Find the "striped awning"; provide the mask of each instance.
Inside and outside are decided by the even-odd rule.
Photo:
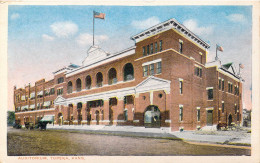
[[[35,92],[33,92],[30,94],[30,98],[34,98],[35,96]]]
[[[44,117],[39,121],[42,122],[53,122],[54,120],[54,115],[44,115]]]
[[[28,105],[24,106],[22,106],[22,110],[28,109]]]
[[[43,91],[41,91],[36,94],[39,96],[43,96]]]
[[[31,109],[35,109],[35,104],[33,104],[31,105],[30,106]]]
[[[51,102],[50,104],[50,101],[46,101],[46,103],[45,101],[43,106],[45,107],[50,106]]]

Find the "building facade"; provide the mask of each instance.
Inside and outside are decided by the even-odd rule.
[[[53,72],[53,79],[49,81],[42,79],[36,82],[34,86],[29,85],[24,88],[19,88],[14,87],[14,97],[15,115],[17,122],[23,125],[26,121],[36,123],[46,115],[53,116],[55,125],[125,125],[155,127],[169,127],[172,131],[181,130],[194,130],[207,126],[214,126],[220,123],[232,124],[230,123],[240,124],[242,108],[241,105],[242,83],[239,76],[232,72],[218,60],[207,64],[207,55],[210,45],[203,41],[184,26],[174,19],[171,19],[150,28],[130,38],[136,42],[134,46],[114,54],[107,53],[99,47],[94,45],[90,47],[84,60],[81,66],[72,64],[57,71]]]

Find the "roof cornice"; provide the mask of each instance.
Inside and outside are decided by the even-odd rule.
[[[131,37],[131,39],[136,41],[137,42],[138,42],[158,33],[161,32],[168,30],[172,28],[176,29],[177,30],[188,38],[190,39],[199,45],[207,49],[211,48],[210,47],[210,45],[201,39],[196,35],[188,29],[183,25],[173,18],[166,21],[156,25],[138,34]]]

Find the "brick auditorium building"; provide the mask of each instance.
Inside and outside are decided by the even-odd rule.
[[[53,79],[48,81],[44,79],[35,82],[34,86],[28,85],[23,88],[14,88],[15,119],[22,125],[26,122],[31,122],[36,123],[44,117],[52,116],[54,125],[126,125],[152,127],[166,127],[171,129],[171,131],[182,130],[194,130],[208,126],[215,126],[220,123],[235,124],[240,125],[241,121],[242,105],[241,99],[242,89],[242,82],[240,77],[230,70],[230,64],[222,65],[220,60],[216,60],[207,64],[207,53],[210,46],[184,26],[174,19],[171,19],[152,27],[130,38],[135,42],[134,46],[114,54],[109,54],[97,46],[91,46],[88,51],[86,57],[80,66],[72,64],[63,68],[53,72]]]

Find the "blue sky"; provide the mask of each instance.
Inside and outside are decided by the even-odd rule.
[[[100,47],[109,52],[113,52],[120,51],[135,44],[130,37],[154,25],[172,18],[174,18],[210,44],[211,46],[208,57],[208,61],[212,60],[215,56],[215,48],[216,42],[224,47],[224,53],[218,53],[222,63],[233,62],[237,69],[240,61],[246,66],[242,73],[246,81],[244,87],[246,107],[251,107],[251,92],[250,88],[252,79],[251,75],[252,45],[252,6],[36,6],[10,5],[8,13],[8,65],[9,91],[15,85],[22,87],[30,82],[33,83],[43,77],[50,79],[52,78],[52,72],[72,62],[80,65],[86,56],[86,52],[92,43],[92,32],[93,10],[107,14],[105,20],[95,19],[95,41]],[[12,107],[12,91],[10,91],[9,107]]]

